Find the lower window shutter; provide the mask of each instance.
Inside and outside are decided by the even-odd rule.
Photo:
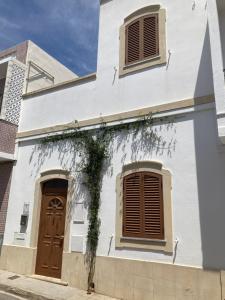
[[[141,236],[142,230],[142,222],[141,224],[142,215],[141,217],[142,212],[140,199],[141,197],[141,174],[137,173],[134,173],[134,174],[126,176],[124,179],[123,198],[124,198],[123,205],[123,236],[132,237],[137,237]]]
[[[160,174],[150,173],[144,173],[143,178],[143,186],[144,208],[144,233],[145,237],[148,237],[152,239],[164,239],[164,228],[163,205],[163,200],[162,181],[162,177]]]

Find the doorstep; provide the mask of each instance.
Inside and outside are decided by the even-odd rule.
[[[68,286],[68,282],[63,281],[60,279],[49,277],[39,275],[35,274],[34,275],[28,276],[26,277],[28,277],[39,280],[44,281],[51,283],[52,283],[64,286]]]

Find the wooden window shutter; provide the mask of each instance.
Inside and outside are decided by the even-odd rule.
[[[153,239],[164,239],[164,227],[163,206],[162,183],[162,176],[158,174],[153,173],[149,173],[145,172],[147,173],[143,173],[143,189],[144,211],[144,235]]]
[[[142,203],[140,202],[141,194],[141,174],[139,173],[134,173],[130,175],[129,175],[124,178],[124,189],[123,222],[123,232],[124,236],[137,237],[141,236],[142,232],[142,225],[141,221],[142,217],[141,215],[142,211],[142,206],[141,208]]]
[[[124,178],[123,213],[123,236],[128,237],[136,237],[154,239],[164,239],[164,228],[163,205],[162,178],[160,174],[149,172],[138,172],[127,176]]]
[[[143,21],[143,58],[148,58],[152,57],[160,55],[159,54],[159,37],[158,18],[158,14],[154,14],[144,18]]]
[[[139,61],[141,57],[140,58],[141,51],[140,36],[140,20],[138,20],[128,26],[126,30],[126,62],[127,64]]]
[[[158,14],[152,14],[147,16],[142,17],[134,21],[126,27],[126,59],[125,64],[129,64],[141,61],[149,58],[154,57],[159,55],[159,29]]]

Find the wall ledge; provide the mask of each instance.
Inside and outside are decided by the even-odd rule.
[[[26,131],[22,131],[17,133],[17,138],[19,139],[26,138],[43,135],[57,133],[66,130],[70,130],[83,128],[93,126],[100,125],[103,123],[107,124],[111,123],[124,121],[126,120],[138,118],[146,116],[150,114],[164,113],[178,110],[183,109],[191,108],[200,105],[212,103],[214,102],[214,95],[206,95],[206,96],[189,99],[182,100],[169,103],[162,104],[155,106],[138,109],[130,111],[103,116],[90,119],[73,122],[51,126],[43,128],[35,129]]]
[[[96,80],[96,73],[93,73],[86,76],[76,78],[71,80],[56,84],[46,88],[44,88],[34,91],[24,94],[23,95],[23,99],[25,100],[41,95],[53,92],[59,90],[71,87],[77,85],[85,83],[91,81]]]

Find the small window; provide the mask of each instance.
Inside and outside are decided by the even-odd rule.
[[[124,20],[124,24],[121,26],[120,33],[120,75],[125,75],[131,72],[138,71],[145,68],[166,63],[166,51],[165,28],[166,15],[165,10],[160,8],[160,5],[150,5],[152,6],[145,7],[133,13]]]
[[[159,56],[159,33],[158,18],[158,14],[152,14],[147,16],[139,18],[139,19],[126,26],[126,65],[134,63]]]
[[[151,239],[155,239],[164,240],[164,229],[163,206],[162,179],[162,175],[150,172],[137,172],[124,177],[123,188],[123,237],[135,237]]]

